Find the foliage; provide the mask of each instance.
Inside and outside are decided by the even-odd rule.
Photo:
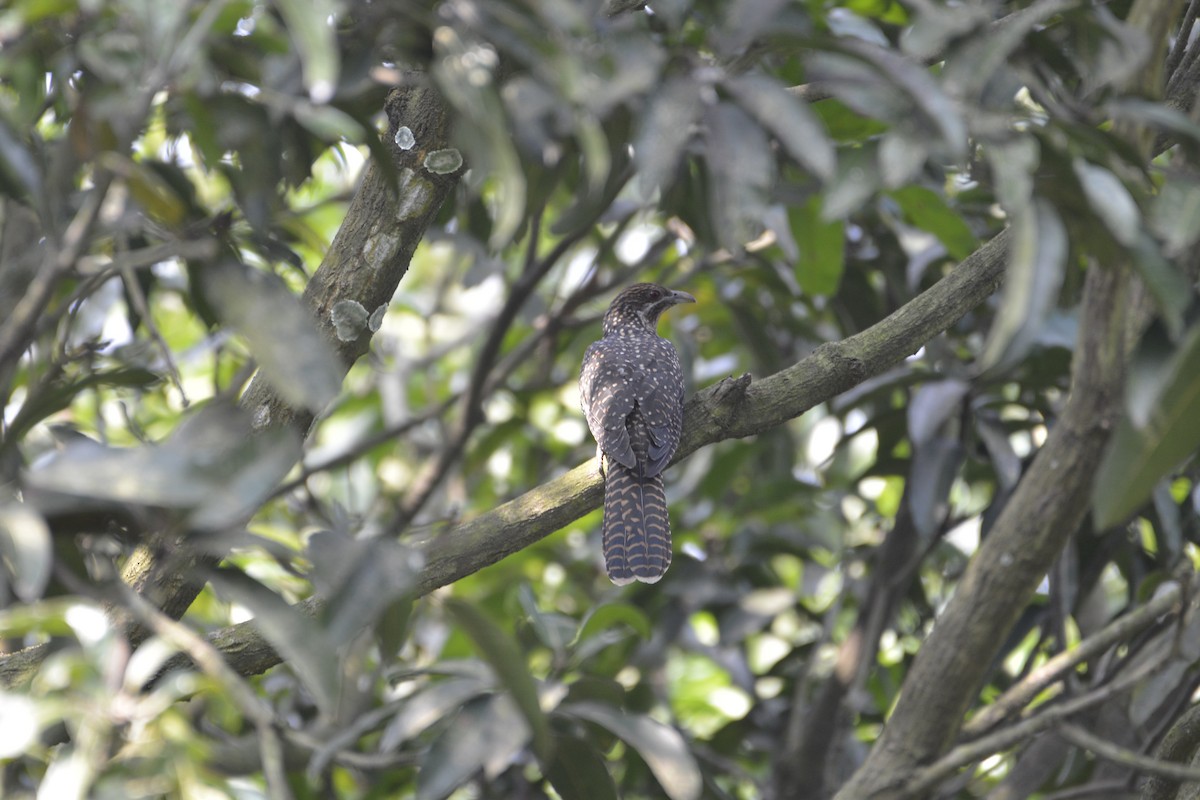
[[[1170,767],[1129,758],[1150,751],[1186,764],[1199,743],[1186,724],[1198,678],[1197,619],[1182,588],[1198,557],[1200,406],[1194,251],[1200,233],[1195,16],[1154,4],[809,2],[447,2],[432,8],[401,2],[14,0],[0,10],[0,628],[2,794],[18,797],[645,797],[854,797],[856,769],[905,796],[1176,796]],[[745,372],[756,378],[737,413],[749,429],[770,410],[753,388],[796,364],[771,391],[821,397],[819,406],[748,439],[723,438],[680,461],[667,477],[677,558],[662,584],[615,589],[602,575],[595,510],[516,554],[493,543],[527,533],[564,502],[546,487],[594,452],[577,406],[576,372],[609,296],[635,279],[681,286],[699,301],[671,311],[662,329],[680,349],[692,391]],[[1057,533],[1030,527],[1005,559],[1049,549],[1051,556],[980,614],[1012,621],[986,642],[921,643],[959,599],[988,591],[978,554],[1022,510],[1047,521],[1065,508],[1075,521]],[[944,739],[905,771],[878,761],[884,726],[905,737],[911,715],[898,701],[955,690],[914,677],[918,651],[926,664],[957,658],[985,677],[938,726]],[[1006,264],[1003,290],[961,318],[938,322],[912,302],[948,275],[979,275],[997,257]],[[872,327],[889,316],[924,345],[878,369],[826,362],[828,344],[854,337],[881,361],[889,346]],[[1089,442],[1104,456],[1060,463],[1062,487],[1025,479],[1058,437]],[[1074,389],[1102,386],[1089,412]],[[1130,288],[1106,307],[1104,281]],[[598,498],[594,473],[574,496]],[[1089,383],[1097,363],[1119,378]],[[689,409],[720,407],[707,393]]]

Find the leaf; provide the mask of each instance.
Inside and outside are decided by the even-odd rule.
[[[737,107],[728,103],[721,103],[708,109],[705,116],[707,132],[706,164],[712,181],[709,200],[709,209],[719,243],[735,252],[760,233],[775,169],[768,142],[762,129]]]
[[[22,201],[31,196],[36,196],[42,189],[42,178],[40,166],[24,143],[12,133],[5,121],[0,120],[0,191],[9,196]]]
[[[973,101],[1006,65],[1009,55],[1023,43],[1028,35],[1062,10],[1058,5],[1049,3],[1036,3],[1021,8],[988,28],[987,34],[963,38],[961,46],[946,59],[942,75],[943,85],[951,96]]]
[[[1125,389],[1125,404],[1126,412],[1134,427],[1140,430],[1149,426],[1174,371],[1175,346],[1161,325],[1151,324],[1142,336],[1129,366]]]
[[[337,650],[316,621],[304,615],[278,595],[240,571],[232,569],[214,569],[207,572],[208,580],[223,598],[246,608],[254,615],[253,625],[289,665],[307,688],[323,713],[333,716],[337,710],[342,681]]]
[[[301,449],[297,437],[287,430],[277,429],[254,434],[249,416],[241,410],[220,404],[209,405],[180,425],[164,443],[125,448],[107,447],[87,439],[74,440],[51,460],[27,474],[28,489],[37,492],[35,502],[44,510],[127,504],[134,507],[159,507],[187,512],[187,525],[200,530],[218,530],[241,523],[266,499],[299,458]]]
[[[915,108],[922,112],[927,124],[940,135],[941,143],[954,158],[961,158],[967,153],[967,128],[955,102],[943,90],[939,83],[924,66],[918,65],[887,48],[872,45],[864,41],[851,40],[846,42],[848,50],[874,65],[885,79],[905,93]]]
[[[907,220],[917,227],[936,236],[953,258],[960,261],[966,259],[978,246],[978,240],[964,220],[946,203],[942,196],[930,189],[920,186],[910,186],[890,191],[888,195],[898,203]]]
[[[518,599],[530,625],[540,641],[552,650],[557,656],[563,654],[572,637],[575,627],[574,620],[561,614],[543,612],[538,606],[536,597],[528,583],[522,583],[518,590]]]
[[[1164,321],[1173,337],[1178,337],[1183,331],[1185,316],[1193,301],[1195,294],[1190,281],[1181,268],[1164,257],[1157,244],[1150,235],[1143,232],[1139,235],[1133,248],[1132,264],[1153,296]]]
[[[1034,344],[1042,326],[1056,305],[1063,279],[1068,247],[1066,230],[1053,205],[1037,197],[1031,205],[1020,210],[1012,221],[1013,232],[1009,263],[1000,307],[988,335],[980,365],[981,371],[1003,371],[1018,363]]]
[[[898,128],[890,131],[882,138],[878,153],[880,177],[884,187],[893,188],[901,186],[917,175],[924,165],[928,154],[924,141],[919,137]]]
[[[1094,486],[1092,506],[1097,528],[1106,528],[1121,523],[1148,499],[1156,483],[1200,448],[1200,326],[1194,326],[1176,351],[1163,383],[1160,397],[1146,424],[1139,429],[1128,414],[1119,422],[1099,468]]]
[[[588,742],[572,735],[561,735],[556,738],[555,758],[545,775],[562,800],[618,800],[618,795],[613,780],[600,753]]]
[[[168,225],[178,225],[186,219],[188,211],[188,204],[168,181],[146,162],[136,161],[107,152],[101,161],[111,168],[113,162],[119,158],[122,165],[120,169],[114,171],[123,176],[132,196],[145,211],[155,220]]]
[[[820,196],[814,196],[807,203],[790,207],[787,213],[792,235],[798,248],[798,258],[796,264],[796,279],[801,289],[809,296],[832,296],[838,291],[845,265],[845,255],[844,222],[838,219],[827,221],[821,217]]]
[[[1193,147],[1200,144],[1200,126],[1185,114],[1162,103],[1136,98],[1127,98],[1114,101],[1108,104],[1107,111],[1114,119],[1124,119],[1142,125],[1148,124],[1185,141]]]
[[[1162,239],[1164,254],[1172,258],[1182,254],[1200,238],[1200,183],[1189,175],[1169,174],[1161,187],[1151,206],[1147,220],[1154,233]]]
[[[595,606],[585,615],[573,644],[581,642],[620,623],[633,629],[642,639],[647,640],[651,637],[652,632],[650,620],[643,611],[635,606],[626,603],[613,602]]]
[[[907,407],[909,434],[913,444],[918,449],[936,436],[945,421],[958,412],[970,386],[964,381],[953,378],[937,381],[931,381],[916,388],[913,392]]]
[[[314,102],[320,104],[326,103],[333,97],[339,75],[339,60],[335,26],[338,9],[337,5],[329,0],[274,0],[296,47],[301,61],[304,84]]]
[[[53,547],[49,527],[43,518],[28,506],[13,503],[0,506],[0,552],[11,579],[12,590],[19,600],[26,603],[33,602],[41,598],[49,581],[53,564]]]
[[[833,141],[850,143],[856,145],[888,130],[887,124],[858,112],[845,103],[836,98],[829,98],[818,103],[810,109],[817,115],[828,135]]]
[[[443,95],[463,117],[456,125],[455,137],[463,141],[474,169],[489,176],[493,184],[493,196],[488,207],[495,214],[488,242],[490,248],[497,249],[508,243],[521,227],[527,209],[526,178],[507,125],[496,125],[497,120],[504,120],[506,115],[495,85],[496,53],[489,47],[469,46],[451,26],[440,26],[434,39],[435,57],[432,72]]]
[[[140,368],[120,368],[112,370],[90,373],[76,380],[63,384],[49,383],[38,388],[21,406],[20,410],[12,420],[5,436],[11,441],[19,441],[26,432],[38,422],[69,406],[79,394],[90,388],[108,386],[135,388],[146,388],[158,382],[160,378],[156,373]]]
[[[331,402],[340,390],[342,371],[329,343],[320,334],[310,311],[286,286],[279,277],[231,260],[208,266],[201,274],[204,293],[223,322],[244,337],[250,350],[272,387],[291,405],[319,413]]]
[[[1123,183],[1110,170],[1077,157],[1072,163],[1075,174],[1079,181],[1089,205],[1105,225],[1108,231],[1119,244],[1129,247],[1137,240],[1140,230],[1140,210]]]
[[[959,441],[940,435],[917,449],[912,461],[908,479],[911,483],[910,496],[910,508],[914,524],[923,541],[930,541],[947,515],[949,492],[966,454]]]
[[[458,626],[466,633],[509,691],[533,733],[534,749],[542,763],[549,763],[553,753],[548,722],[539,702],[537,688],[523,656],[514,639],[502,630],[474,606],[456,598],[450,598],[445,601],[445,607]]]
[[[490,778],[498,775],[529,742],[530,736],[527,720],[517,708],[510,696],[501,694],[476,699],[465,706],[451,721],[445,732],[434,742],[421,764],[417,777],[416,800],[442,800],[482,769]]]
[[[802,100],[792,95],[780,84],[766,75],[754,74],[727,78],[724,82],[735,101],[751,114],[777,138],[793,159],[814,175],[825,181],[831,179],[836,170],[836,153],[819,120]]]
[[[373,624],[390,605],[414,587],[420,561],[416,552],[396,541],[379,538],[361,540],[330,531],[322,531],[310,536],[308,544],[310,559],[314,566],[312,578],[317,592],[328,600],[320,615],[328,636],[335,647],[347,643]]]
[[[1165,482],[1159,482],[1151,493],[1156,516],[1155,535],[1158,555],[1163,564],[1176,564],[1182,553],[1184,540],[1183,523],[1180,506],[1176,503],[1171,494],[1171,487]]]
[[[439,681],[423,691],[407,697],[401,709],[383,730],[378,747],[379,752],[391,752],[418,735],[435,723],[450,716],[452,712],[467,701],[490,690],[490,686],[476,678],[464,677]]]
[[[992,466],[1002,489],[1010,492],[1019,481],[1022,470],[1021,460],[1014,449],[1007,431],[999,421],[976,414],[974,422],[977,432],[989,454]]]
[[[820,218],[831,221],[843,219],[858,210],[880,187],[880,177],[875,166],[877,159],[877,147],[870,143],[845,151],[839,160],[837,174],[830,187],[825,193]]]
[[[673,800],[698,800],[703,788],[702,777],[698,766],[682,736],[674,729],[645,716],[633,716],[616,709],[593,703],[572,703],[562,709],[571,715],[594,722],[617,736],[636,751],[647,764],[667,796]]]
[[[1029,204],[1033,189],[1033,174],[1039,164],[1041,151],[1039,142],[1035,137],[1027,135],[1001,142],[991,143],[985,150],[996,182],[995,193],[1001,205],[1010,216],[1014,217]]]

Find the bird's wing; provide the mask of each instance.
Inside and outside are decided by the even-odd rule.
[[[646,359],[639,377],[636,405],[645,421],[650,440],[646,451],[648,458],[643,471],[646,476],[658,475],[665,467],[678,446],[681,436],[683,409],[683,385],[682,372],[678,357],[672,345],[664,339],[655,344],[651,357]]]
[[[632,386],[638,378],[621,359],[615,358],[602,340],[590,345],[585,354],[580,382],[581,402],[588,425],[601,450],[611,459],[629,468],[634,468],[637,460],[630,443],[626,422],[635,407],[637,392]]]

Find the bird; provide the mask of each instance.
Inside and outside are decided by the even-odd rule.
[[[663,472],[680,443],[685,389],[679,356],[673,344],[656,333],[660,314],[676,304],[696,302],[692,295],[650,283],[637,283],[626,288],[615,297],[603,317],[602,336],[585,350],[580,377],[581,406],[594,439],[605,486],[602,529],[602,546],[607,574],[614,584],[625,585],[634,582],[655,583],[663,577],[673,559]]]

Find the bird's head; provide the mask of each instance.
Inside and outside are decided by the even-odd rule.
[[[655,332],[660,314],[673,305],[695,302],[695,298],[686,292],[671,290],[659,285],[650,283],[640,283],[627,287],[615,297],[605,315],[603,325],[605,335],[633,328]]]

